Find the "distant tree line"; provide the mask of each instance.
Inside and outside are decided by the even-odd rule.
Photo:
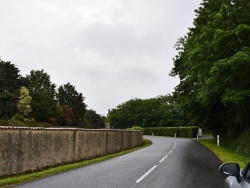
[[[29,74],[24,77],[20,75],[19,70],[15,65],[8,61],[7,62],[0,59],[0,119],[9,119],[13,118],[23,122],[28,121],[36,121],[53,123],[53,125],[68,126],[72,126],[94,128],[105,127],[105,118],[98,114],[93,110],[88,110],[84,100],[85,98],[82,93],[78,93],[75,86],[69,83],[62,85],[57,88],[55,84],[51,82],[50,77],[44,70],[32,70]]]
[[[180,112],[179,108],[175,103],[171,95],[164,96],[159,96],[155,98],[147,99],[142,99],[134,98],[123,103],[119,105],[115,108],[111,110],[108,115],[108,120],[111,126],[115,128],[129,128],[134,126],[147,127],[168,127],[181,126],[185,125],[183,121],[184,121],[184,116],[180,117]]]

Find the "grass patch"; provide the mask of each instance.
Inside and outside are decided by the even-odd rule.
[[[129,153],[143,148],[148,146],[152,144],[151,140],[143,139],[143,144],[139,147],[124,151],[121,152],[108,155],[92,159],[86,160],[79,162],[61,165],[54,167],[49,168],[39,171],[31,173],[14,175],[10,177],[0,178],[0,187],[7,187],[11,185],[14,185],[32,181],[53,175],[71,170],[89,165],[107,160],[124,155]]]
[[[217,157],[224,163],[228,163],[230,162],[237,163],[243,168],[250,160],[250,156],[245,156],[241,154],[237,153],[234,151],[228,148],[221,146],[218,147],[215,139],[208,139],[206,140],[200,139],[195,141],[199,142],[208,148],[213,152],[214,152]]]

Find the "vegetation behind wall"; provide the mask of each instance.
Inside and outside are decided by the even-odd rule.
[[[153,135],[151,134],[158,136],[169,136],[174,137],[176,135],[178,137],[182,137],[193,138],[197,136],[198,131],[199,127],[195,126],[190,126],[192,127],[150,127],[144,128],[143,133],[146,135]]]

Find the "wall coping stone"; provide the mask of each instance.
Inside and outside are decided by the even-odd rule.
[[[8,126],[0,126],[0,130],[50,130],[54,131],[52,130],[59,131],[124,131],[129,132],[127,131],[132,132],[138,132],[141,130],[135,130],[119,129],[92,129],[76,128],[65,128],[59,127],[61,128],[49,127],[24,127]]]

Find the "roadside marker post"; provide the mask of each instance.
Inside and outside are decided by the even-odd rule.
[[[218,134],[217,136],[217,144],[218,148],[220,144],[220,139]]]

